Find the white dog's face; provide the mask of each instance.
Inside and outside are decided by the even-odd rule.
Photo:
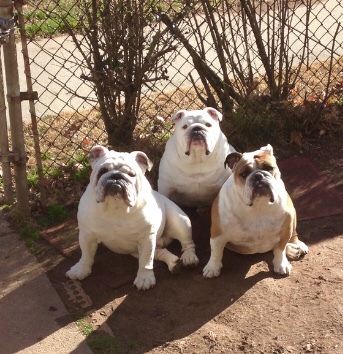
[[[180,110],[172,117],[172,121],[176,124],[174,133],[178,138],[177,140],[182,152],[186,155],[190,155],[193,149],[201,149],[207,156],[211,153],[219,137],[220,131],[219,123],[222,119],[222,114],[213,108],[207,108],[203,110],[194,110],[192,111]]]
[[[130,207],[135,206],[142,183],[142,179],[147,169],[150,170],[152,166],[151,162],[143,152],[137,151],[130,153],[122,153],[107,149],[102,146],[94,146],[91,150],[88,156],[92,167],[92,171],[90,183],[95,189],[96,195],[96,203],[104,202],[106,198],[112,198],[123,201]]]
[[[245,204],[252,206],[255,199],[266,197],[270,203],[274,203],[278,195],[278,181],[280,178],[280,172],[276,163],[276,160],[273,154],[272,146],[268,145],[259,150],[242,154],[236,152],[229,155],[228,156],[225,163],[232,166],[234,175],[235,184],[239,189],[243,197],[243,200]]]

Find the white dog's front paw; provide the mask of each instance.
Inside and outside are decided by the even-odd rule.
[[[275,272],[282,275],[289,275],[291,272],[292,266],[287,259],[283,259],[281,262],[273,261],[274,267],[274,272]]]
[[[204,277],[209,278],[217,277],[221,274],[220,273],[222,267],[222,265],[221,263],[217,264],[214,264],[210,262],[208,262],[208,264],[204,267],[203,271],[203,275]]]
[[[73,266],[67,273],[66,271],[66,276],[70,278],[71,279],[77,279],[81,280],[88,276],[91,272],[91,266],[89,266],[82,264],[79,262]]]
[[[184,251],[181,257],[181,259],[183,266],[188,267],[195,267],[198,265],[199,261],[199,260],[195,253],[194,249],[189,249],[185,251]]]
[[[137,288],[139,290],[146,290],[153,287],[156,283],[156,278],[155,280],[154,272],[151,270],[147,271],[141,272],[140,271],[137,275],[136,279],[134,280],[134,284]]]

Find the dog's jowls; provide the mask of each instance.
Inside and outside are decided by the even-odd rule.
[[[233,169],[233,173],[224,184],[212,206],[211,217],[211,254],[210,259],[203,271],[205,277],[210,278],[219,275],[222,267],[222,259],[225,246],[236,252],[244,254],[262,253],[273,250],[274,255],[273,264],[275,272],[281,274],[290,274],[291,266],[287,258],[296,259],[309,252],[306,245],[298,239],[296,228],[296,213],[291,199],[286,190],[270,144],[256,151],[242,154],[235,152],[227,156],[226,163]]]
[[[153,270],[153,259],[164,261],[172,273],[180,272],[180,266],[196,266],[198,262],[192,237],[191,224],[186,214],[174,203],[152,189],[144,174],[153,166],[144,152],[121,153],[109,150],[101,146],[96,146],[89,152],[89,160],[92,166],[92,171],[89,184],[80,201],[78,212],[79,236],[79,242],[82,253],[81,260],[65,274],[72,279],[82,279],[90,274],[98,244],[102,243],[111,250],[118,253],[130,254],[138,258],[139,262],[138,272],[134,283],[138,289],[147,289],[155,285],[155,278]],[[173,238],[180,241],[183,253],[180,259],[165,248]]]
[[[225,136],[221,130],[219,124],[222,119],[222,114],[215,109],[209,107],[202,110],[196,110],[192,111],[180,110],[172,117],[172,121],[175,125],[174,133],[167,142],[165,150],[161,160],[159,168],[158,191],[180,205],[187,207],[205,207],[210,206],[218,193],[222,185],[232,172],[229,168],[224,169],[224,161],[227,155],[235,150],[228,142]]]

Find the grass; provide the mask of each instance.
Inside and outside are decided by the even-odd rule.
[[[77,1],[73,0],[66,0],[56,1],[57,0],[46,2],[42,1],[36,5],[30,1],[30,5],[25,7],[24,12],[24,16],[26,23],[25,27],[27,36],[32,39],[38,36],[41,37],[48,37],[60,34],[68,33],[68,25],[73,29],[78,30],[80,27],[80,10],[78,5],[77,7]]]
[[[107,334],[96,334],[94,333],[87,337],[87,343],[94,353],[118,354],[119,354],[123,353],[123,349],[121,345],[117,342],[115,338]]]
[[[77,326],[83,335],[87,337],[87,343],[94,353],[119,354],[123,353],[122,347],[114,337],[106,333],[94,330],[92,324],[88,322],[86,318],[80,318],[75,321]]]
[[[31,188],[36,188],[38,187],[39,179],[38,172],[37,168],[33,168],[29,170],[27,174],[27,179],[28,187]]]
[[[29,226],[24,226],[26,227],[21,228],[19,234],[22,239],[23,239],[26,246],[31,252],[34,252],[35,251],[35,247],[34,246],[35,242],[41,238],[41,236],[39,232],[33,227]]]
[[[38,224],[44,227],[47,227],[52,226],[58,224],[62,222],[66,219],[68,215],[68,211],[66,207],[64,205],[58,204],[54,204],[47,207],[44,213],[40,216],[38,220]]]
[[[89,323],[83,318],[76,320],[76,324],[79,329],[83,335],[88,336],[93,332],[93,326]]]

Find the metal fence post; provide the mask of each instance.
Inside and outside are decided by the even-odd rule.
[[[18,17],[18,22],[22,46],[22,49],[24,64],[29,104],[29,109],[31,117],[32,129],[35,151],[35,155],[36,159],[40,190],[40,200],[43,207],[46,207],[47,203],[47,198],[46,187],[44,181],[44,176],[42,163],[42,159],[39,141],[39,137],[37,119],[36,111],[35,106],[35,101],[38,97],[37,91],[33,91],[33,86],[32,82],[30,64],[25,27],[23,11],[23,0],[18,0],[14,2],[17,11]]]
[[[3,203],[11,205],[14,201],[14,195],[13,190],[11,170],[9,154],[8,132],[7,125],[6,108],[4,90],[3,72],[2,65],[1,54],[1,50],[0,52],[0,156],[2,168],[2,173],[4,189],[4,198]],[[1,49],[1,42],[0,44],[0,49]]]
[[[29,194],[27,182],[26,163],[27,156],[25,150],[22,116],[20,90],[17,57],[14,30],[14,26],[10,23],[14,21],[13,5],[12,0],[2,0],[0,7],[0,18],[3,23],[8,24],[8,40],[3,45],[4,60],[5,68],[7,92],[7,97],[12,143],[13,157],[14,181],[15,179],[17,201],[16,210],[21,215],[29,215]]]

